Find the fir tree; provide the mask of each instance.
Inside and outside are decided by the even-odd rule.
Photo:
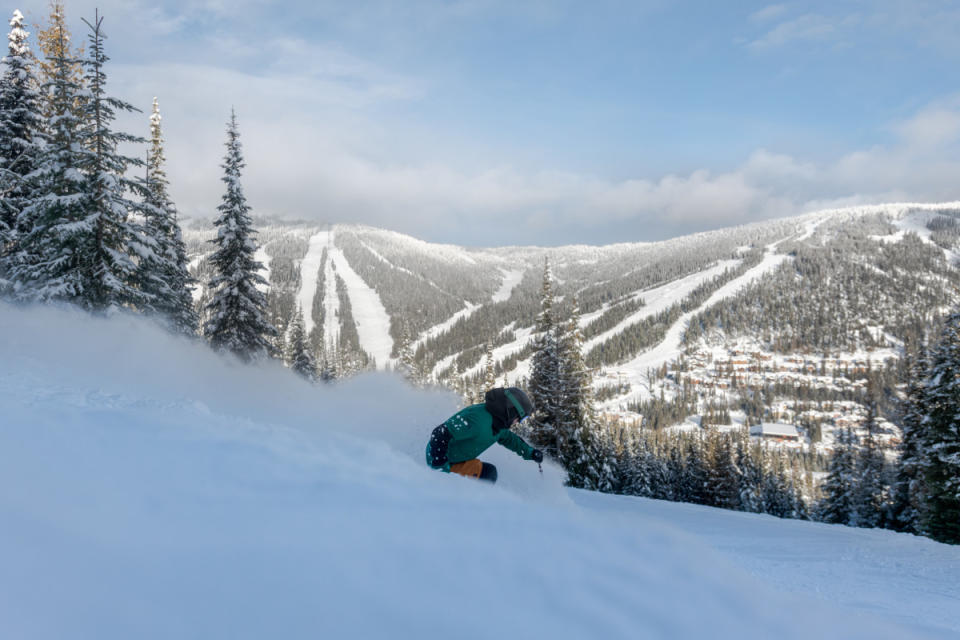
[[[549,259],[545,260],[540,300],[540,312],[537,318],[534,335],[533,353],[528,389],[536,411],[530,422],[530,431],[532,443],[551,457],[557,458],[563,445],[558,430],[558,402],[560,395],[560,372],[559,349],[553,306],[554,302],[552,276]]]
[[[268,283],[259,273],[264,266],[254,259],[256,247],[248,205],[241,186],[241,171],[244,165],[235,114],[232,110],[227,132],[226,153],[223,166],[226,191],[218,208],[220,214],[215,223],[218,228],[218,237],[212,241],[218,247],[209,260],[216,273],[207,285],[215,294],[207,307],[210,317],[204,327],[204,333],[215,349],[230,351],[242,359],[250,360],[265,356],[270,350],[269,338],[276,334],[276,330],[266,317],[266,297],[255,285]]]
[[[884,474],[884,457],[877,441],[876,434],[878,429],[876,400],[870,396],[868,400],[867,416],[863,426],[866,432],[857,462],[857,481],[854,487],[854,508],[856,512],[856,526],[869,528],[882,526],[886,508]]]
[[[305,333],[302,308],[298,306],[290,322],[287,332],[285,360],[287,365],[299,375],[312,382],[317,379],[317,369],[315,359],[310,349],[310,345]]]
[[[83,155],[80,168],[86,179],[86,198],[84,202],[91,232],[82,270],[84,290],[81,300],[82,306],[91,310],[98,310],[145,305],[150,297],[134,284],[136,276],[136,259],[147,259],[153,256],[152,250],[143,242],[140,230],[130,221],[129,213],[138,207],[127,195],[130,191],[139,190],[139,185],[125,176],[128,167],[142,165],[142,161],[120,154],[118,148],[121,143],[142,143],[142,138],[117,131],[111,127],[118,111],[138,111],[131,105],[106,94],[105,63],[109,60],[103,49],[105,35],[102,29],[103,18],[96,14],[93,23],[84,20],[90,29],[89,42],[89,56],[84,62],[87,90],[84,105],[81,144],[90,152]]]
[[[912,533],[920,533],[920,516],[924,501],[924,484],[923,471],[925,464],[925,456],[921,440],[922,434],[924,409],[924,385],[927,377],[925,348],[921,344],[916,353],[907,355],[906,367],[909,377],[905,396],[901,401],[899,406],[902,438],[892,495],[890,526],[895,529]]]
[[[152,255],[142,260],[139,265],[141,287],[151,296],[150,307],[169,321],[174,330],[189,335],[196,333],[199,321],[194,305],[192,290],[195,281],[189,273],[188,260],[180,226],[177,221],[177,212],[168,190],[169,184],[165,169],[165,157],[158,100],[154,98],[153,109],[150,119],[150,147],[148,157],[144,204],[143,208],[145,233],[151,242]]]
[[[707,503],[713,506],[730,509],[734,509],[739,506],[738,483],[738,476],[736,467],[734,466],[732,444],[729,436],[714,429],[709,432],[707,458],[706,462],[707,470]]]
[[[559,358],[559,390],[555,423],[560,445],[559,458],[568,473],[568,482],[570,486],[611,492],[614,484],[613,471],[614,464],[612,449],[607,441],[607,433],[600,425],[594,406],[591,374],[582,355],[583,336],[579,326],[580,318],[579,306],[575,298],[570,317],[560,341]]]
[[[82,89],[84,85],[83,47],[73,51],[71,44],[72,35],[66,24],[63,2],[52,1],[50,5],[50,11],[47,22],[47,27],[37,32],[38,48],[43,57],[39,61],[39,78],[42,85],[52,85],[57,77],[64,77],[71,83]],[[62,109],[62,105],[56,105],[52,95],[45,92],[42,103],[42,115],[46,121]],[[77,91],[72,97],[72,110],[78,113],[83,110],[84,95],[82,91]],[[66,61],[66,69],[62,68],[61,61]]]
[[[28,34],[23,27],[23,16],[18,9],[11,19],[8,39],[9,53],[3,60],[4,71],[0,80],[0,293],[8,288],[16,250],[16,236],[27,231],[22,213],[40,195],[33,174],[38,167],[44,142],[44,124],[39,112],[41,99],[37,79],[34,74],[34,58],[27,42]]]
[[[763,497],[761,491],[763,476],[763,466],[762,449],[760,443],[750,444],[748,435],[743,434],[737,439],[736,454],[736,464],[738,471],[738,497],[739,509],[745,511],[753,513],[759,513],[763,511]]]
[[[491,389],[496,387],[496,382],[495,363],[493,353],[493,348],[491,343],[487,342],[485,346],[484,376],[483,381],[484,391]]]
[[[835,448],[829,462],[828,475],[821,488],[823,497],[818,507],[818,519],[824,522],[838,524],[855,524],[856,516],[854,500],[854,488],[857,463],[855,436],[848,426],[837,431]]]
[[[938,343],[932,351],[930,377],[926,387],[924,401],[926,416],[922,424],[922,444],[925,455],[924,466],[924,489],[923,530],[931,537],[939,541],[955,544],[960,543],[960,422],[957,418],[960,413],[960,312],[954,311],[946,320]]]
[[[82,115],[78,111],[80,86],[75,81],[74,66],[78,61],[61,56],[52,60],[55,71],[41,89],[49,98],[50,114],[46,124],[48,140],[34,175],[42,194],[21,212],[20,221],[22,232],[18,234],[16,254],[12,262],[12,277],[15,282],[14,293],[18,299],[27,301],[80,300],[90,279],[90,257],[92,241],[96,236],[97,217],[89,211],[88,183],[80,168],[89,165],[90,150],[84,147],[81,132]],[[59,46],[59,51],[68,51],[67,46]]]

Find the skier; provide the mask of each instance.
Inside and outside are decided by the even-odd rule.
[[[428,465],[435,469],[493,482],[497,481],[497,468],[476,458],[496,441],[526,459],[539,463],[543,462],[543,453],[525,442],[522,438],[510,430],[512,426],[530,417],[534,410],[532,403],[524,391],[516,387],[489,389],[485,395],[485,403],[467,406],[434,429],[426,448],[426,460]]]

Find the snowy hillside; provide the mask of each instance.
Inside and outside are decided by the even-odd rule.
[[[246,367],[217,356],[204,346],[168,336],[139,317],[94,318],[73,310],[0,308],[0,523],[0,638],[402,638],[452,636],[467,638],[954,638],[960,636],[960,548],[886,531],[850,529],[684,505],[566,490],[556,468],[538,469],[501,449],[485,456],[500,467],[501,482],[493,487],[428,470],[422,459],[429,430],[454,410],[457,401],[446,393],[415,391],[387,374],[369,374],[332,386],[311,386],[276,364]]]

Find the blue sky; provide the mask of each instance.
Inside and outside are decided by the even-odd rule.
[[[898,200],[940,201],[960,198],[960,92],[956,70],[960,64],[960,3],[931,1],[895,2],[718,3],[714,2],[435,0],[265,3],[240,0],[177,2],[67,0],[67,18],[77,40],[95,5],[106,16],[111,92],[147,110],[154,95],[160,99],[174,197],[185,216],[211,215],[219,200],[223,129],[231,106],[237,110],[248,166],[244,184],[254,212],[332,222],[358,222],[382,226],[430,240],[470,245],[600,243],[650,240],[837,205]],[[44,19],[45,2],[20,5],[31,23]],[[127,130],[146,129],[146,115],[123,120]]]

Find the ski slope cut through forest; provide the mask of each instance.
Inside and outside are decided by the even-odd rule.
[[[352,268],[340,249],[331,243],[328,249],[328,256],[337,274],[343,279],[351,305],[361,347],[375,359],[378,367],[382,368],[389,362],[393,344],[389,331],[390,327],[390,318],[376,291],[366,284],[363,280]]]
[[[304,329],[307,334],[311,332],[317,321],[313,316],[313,303],[317,288],[319,271],[323,264],[323,253],[325,248],[330,245],[332,232],[328,231],[320,231],[310,236],[307,252],[301,263],[301,285],[297,295],[297,304],[302,309],[304,318]],[[329,300],[325,295],[324,302]],[[324,336],[331,336],[331,333]],[[336,301],[336,296],[332,297]]]
[[[143,319],[120,314],[100,319],[72,309],[0,307],[0,405],[5,408],[0,430],[0,547],[4,553],[0,584],[0,636],[30,639],[420,637],[451,633],[461,637],[796,639],[804,638],[945,639],[960,635],[960,549],[889,531],[853,529],[693,506],[567,490],[557,468],[545,464],[544,473],[500,447],[483,456],[500,467],[500,483],[492,486],[426,469],[422,450],[431,428],[457,408],[451,394],[413,390],[392,375],[373,372],[333,386],[311,385],[274,363],[251,367],[217,355],[201,343],[171,336]]]

